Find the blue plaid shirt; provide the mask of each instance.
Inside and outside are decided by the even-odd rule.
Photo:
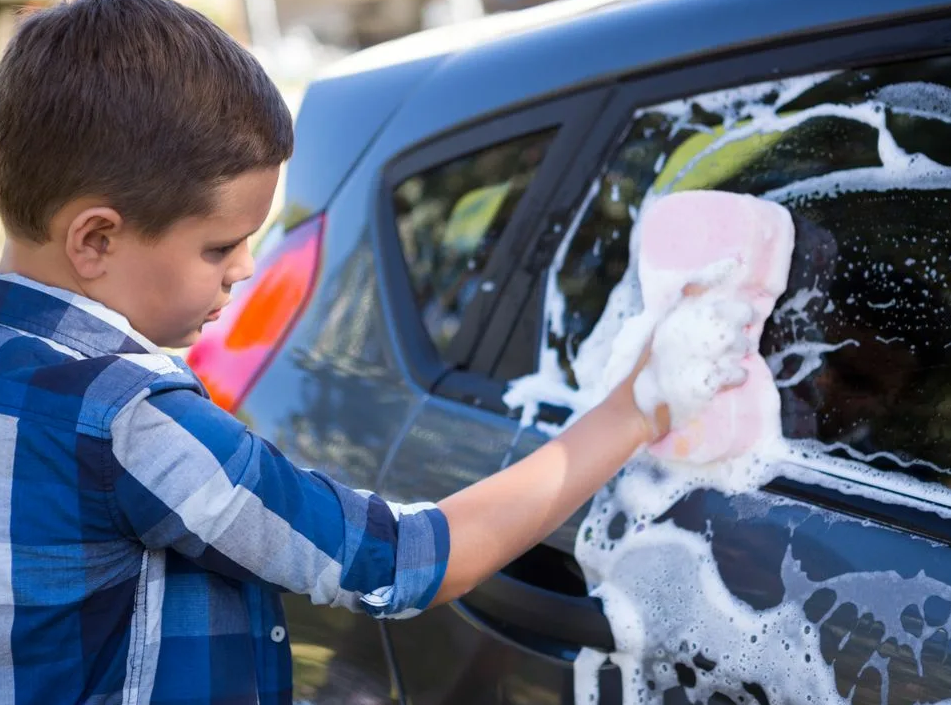
[[[14,275],[0,275],[0,705],[117,704],[285,704],[291,701],[291,663],[279,592],[291,591],[308,595],[313,602],[364,610],[375,616],[411,616],[431,602],[444,575],[450,545],[446,518],[432,505],[396,506],[370,493],[347,489],[321,473],[297,469],[268,443],[209,401],[200,382],[180,359],[165,354],[132,330],[124,317],[88,299]]]

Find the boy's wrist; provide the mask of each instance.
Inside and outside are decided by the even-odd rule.
[[[632,385],[621,383],[602,404],[605,408],[605,412],[624,429],[623,433],[635,449],[645,444],[654,442],[667,433],[669,425],[669,420],[665,407],[659,407],[651,412],[640,409],[635,400]]]

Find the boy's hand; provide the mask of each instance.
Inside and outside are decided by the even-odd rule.
[[[660,404],[652,413],[638,408],[634,393],[634,385],[638,377],[646,366],[652,353],[652,340],[648,340],[638,360],[630,374],[616,386],[602,404],[621,419],[630,416],[630,422],[632,427],[631,438],[644,439],[651,443],[664,437],[670,430],[670,414],[666,404]]]
[[[673,363],[673,367],[664,371],[669,376],[672,369],[677,377],[698,376],[704,377],[706,396],[702,394],[692,400],[695,405],[702,405],[717,393],[738,387],[745,381],[746,373],[739,363],[747,351],[748,344],[744,331],[752,314],[752,308],[739,301],[726,301],[725,305],[715,304],[708,314],[704,311],[705,323],[718,326],[713,329],[721,341],[712,345],[707,341],[695,341],[702,350],[706,342],[710,349],[692,365],[684,365],[682,359]],[[614,413],[631,416],[633,438],[647,438],[649,444],[658,440],[671,431],[671,410],[666,402],[659,403],[651,409],[640,409],[634,391],[637,381],[651,360],[655,336],[667,320],[665,316],[646,343],[631,373],[616,386],[604,403]],[[672,308],[668,315],[684,304],[692,305],[711,289],[709,283],[689,283],[682,289],[682,298]],[[683,340],[686,347],[677,350],[676,358],[690,359],[691,341],[679,335],[681,331],[674,330],[678,340]],[[704,374],[706,368],[714,369],[717,373]],[[660,336],[670,338],[668,331]]]

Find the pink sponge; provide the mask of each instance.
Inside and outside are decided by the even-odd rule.
[[[748,303],[753,309],[753,319],[745,329],[750,351],[741,362],[749,377],[741,387],[717,394],[698,416],[687,420],[648,450],[658,458],[701,464],[715,462],[745,454],[764,436],[778,432],[779,397],[766,361],[757,352],[764,324],[787,285],[795,234],[791,214],[780,205],[751,196],[713,191],[690,191],[663,197],[644,210],[638,226],[640,240],[639,273],[645,313],[661,315],[680,298],[683,287],[695,279],[697,273],[719,262],[733,260],[736,264],[727,276],[714,283],[712,292]]]

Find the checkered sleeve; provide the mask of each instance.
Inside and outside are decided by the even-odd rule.
[[[123,406],[111,422],[111,472],[115,515],[119,528],[151,549],[173,548],[203,567],[242,580],[261,581],[281,589],[308,595],[314,603],[340,605],[381,617],[411,617],[431,602],[444,576],[449,550],[449,532],[445,517],[433,504],[391,505],[373,493],[346,488],[320,472],[298,469],[270,444],[249,431],[242,423],[193,391],[178,389],[151,392],[146,389]]]

